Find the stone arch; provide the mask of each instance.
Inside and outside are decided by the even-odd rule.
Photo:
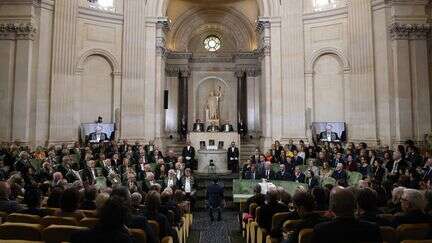
[[[313,73],[313,69],[316,62],[321,56],[328,54],[333,54],[337,56],[339,58],[337,58],[340,63],[342,67],[344,72],[349,72],[350,68],[349,62],[344,52],[341,50],[337,48],[331,47],[326,47],[328,48],[323,48],[316,51],[312,53],[311,57],[306,64],[306,73]]]
[[[79,58],[76,67],[76,71],[78,72],[82,72],[84,63],[86,62],[87,58],[93,55],[97,55],[101,56],[107,60],[107,61],[110,65],[114,74],[118,74],[121,72],[121,68],[119,63],[113,54],[108,51],[104,50],[105,49],[93,48],[95,49],[90,49],[83,52],[82,53]]]
[[[273,13],[278,13],[279,11],[278,10],[281,4],[280,5],[280,0],[256,0],[257,2],[259,14],[262,17],[271,17]],[[166,16],[166,13],[168,6],[170,0],[150,0],[152,1],[148,1],[147,16],[162,17]]]

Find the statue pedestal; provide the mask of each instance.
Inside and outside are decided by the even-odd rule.
[[[227,159],[227,151],[225,150],[199,150],[198,153],[198,168],[197,173],[202,174],[229,174],[232,172],[228,170]],[[210,167],[210,160],[213,160],[213,165],[215,166]]]

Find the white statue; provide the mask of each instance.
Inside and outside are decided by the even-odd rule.
[[[221,88],[219,85],[218,88],[216,91],[211,91],[207,100],[206,111],[207,120],[216,120],[220,119],[220,102],[222,97],[222,93]]]

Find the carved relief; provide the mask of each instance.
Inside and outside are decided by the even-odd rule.
[[[0,39],[18,39],[29,40],[33,40],[37,30],[35,26],[34,27],[32,23],[0,23]]]
[[[389,29],[392,39],[426,39],[428,36],[430,32],[431,28],[430,24],[408,24],[394,23],[389,26]]]

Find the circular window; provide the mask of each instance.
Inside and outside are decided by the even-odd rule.
[[[205,49],[206,49],[211,52],[214,52],[220,49],[221,45],[221,43],[220,39],[216,36],[208,36],[204,41],[204,45]]]

